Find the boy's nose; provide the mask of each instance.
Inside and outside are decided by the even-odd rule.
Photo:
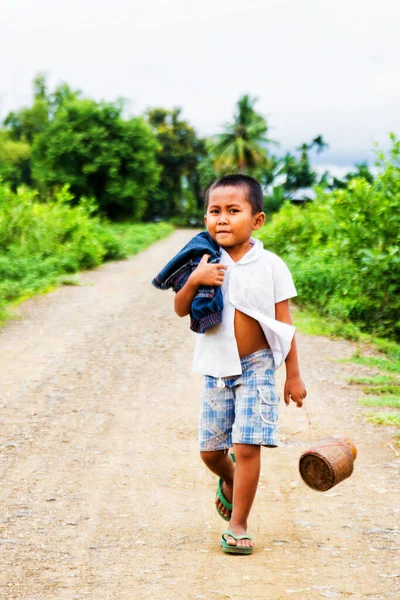
[[[219,216],[218,223],[226,223],[227,221],[227,216],[223,214],[220,214]]]

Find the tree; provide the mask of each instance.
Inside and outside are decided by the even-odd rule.
[[[5,130],[0,132],[0,176],[11,185],[13,190],[20,184],[32,185],[31,147],[36,137],[45,132],[50,122],[63,103],[74,98],[78,97],[79,93],[71,90],[68,85],[64,83],[58,86],[53,94],[48,94],[45,76],[39,73],[33,80],[33,101],[32,106],[23,108],[18,111],[12,111],[6,117],[3,123]]]
[[[315,147],[318,154],[329,146],[324,140],[322,135],[318,135],[309,143],[304,143],[296,150],[300,152],[300,157],[296,158],[292,153],[286,153],[282,160],[282,165],[277,174],[285,175],[286,179],[282,185],[284,190],[289,193],[301,188],[310,187],[316,183],[317,179],[317,174],[312,170],[309,158],[308,152]]]
[[[323,136],[320,134],[314,138],[309,146],[309,150],[315,146],[318,154],[325,150],[325,149],[329,147],[329,145],[324,141]]]
[[[49,93],[47,89],[46,79],[44,74],[39,73],[33,80],[33,103],[31,107],[25,107],[17,111],[10,112],[5,118],[3,123],[13,140],[23,141],[32,144],[36,136],[44,132],[47,126],[64,103],[80,97],[80,91],[71,89],[66,83],[60,84],[53,93]]]
[[[232,172],[244,173],[257,176],[259,169],[268,167],[268,154],[266,149],[267,145],[274,142],[266,137],[268,126],[265,117],[255,111],[254,106],[258,99],[245,95],[238,100],[236,113],[234,113],[233,122],[225,125],[225,131],[218,136],[212,150],[216,170],[227,173]]]
[[[308,150],[313,147],[303,143],[300,149],[301,153],[300,158],[297,164],[296,181],[296,185],[298,188],[309,187],[313,185],[316,181],[316,175],[314,171],[312,171],[308,154]]]
[[[47,97],[47,90],[44,74],[39,74],[33,79],[34,97],[32,108],[24,108],[18,111],[14,111],[9,113],[4,120],[4,124],[6,128],[10,132],[10,136],[15,140],[26,142],[31,144],[36,135],[43,132],[47,126],[49,119],[49,101]]]
[[[95,198],[101,210],[111,218],[132,218],[138,220],[143,216],[147,203],[159,180],[159,169],[156,163],[156,141],[149,127],[142,118],[122,119],[120,105],[103,103],[98,104],[91,100],[83,100],[69,96],[64,98],[47,127],[45,132],[35,137],[32,152],[34,177],[43,193],[68,183],[77,201],[83,196]]]
[[[0,178],[9,184],[14,191],[20,184],[31,185],[30,155],[31,151],[30,146],[25,142],[12,139],[8,131],[0,131]]]
[[[151,219],[155,217],[168,218],[175,216],[181,212],[183,208],[185,193],[191,195],[198,206],[201,201],[201,189],[198,168],[199,163],[205,155],[205,146],[203,141],[197,137],[195,129],[186,121],[181,118],[181,109],[168,110],[161,108],[153,108],[146,113],[148,121],[158,142],[157,157],[157,163],[162,169],[160,181],[152,201],[146,212],[146,218]]]
[[[329,187],[332,189],[342,189],[348,187],[348,184],[354,179],[362,178],[371,184],[374,182],[374,177],[370,171],[367,162],[362,162],[360,163],[356,163],[355,170],[346,174],[342,179],[333,177],[333,182]]]
[[[286,153],[282,160],[281,164],[282,166],[277,174],[285,176],[285,180],[282,186],[286,193],[290,193],[302,187],[308,187],[315,182],[315,174],[311,172],[306,147],[303,147],[301,151],[301,156],[299,160],[291,153]]]
[[[53,118],[59,109],[65,104],[74,100],[81,98],[81,92],[78,90],[72,90],[67,83],[61,83],[49,97],[50,114],[50,118]]]

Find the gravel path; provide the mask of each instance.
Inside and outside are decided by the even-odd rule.
[[[199,460],[197,449],[197,412],[200,378],[190,374],[193,340],[187,321],[173,315],[171,293],[157,291],[148,283],[164,264],[193,233],[181,230],[131,260],[110,264],[82,275],[80,287],[66,287],[24,303],[19,309],[20,318],[8,323],[0,332],[0,472],[1,476],[0,573],[1,600],[72,600],[86,598],[97,600],[260,600],[340,598],[367,599],[400,598],[399,529],[400,460],[390,448],[391,430],[375,428],[363,420],[358,403],[360,390],[345,383],[353,373],[369,373],[368,369],[337,361],[354,353],[353,344],[298,334],[302,374],[308,389],[308,409],[313,424],[309,428],[304,411],[281,405],[281,448],[263,451],[261,482],[249,525],[257,550],[251,557],[224,556],[218,545],[224,525],[212,505],[216,481]],[[314,492],[303,483],[297,471],[301,452],[323,436],[341,432],[350,435],[360,451],[352,477],[326,493]],[[279,371],[280,388],[284,373]]]

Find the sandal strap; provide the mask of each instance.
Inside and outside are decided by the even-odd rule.
[[[242,535],[238,535],[233,532],[229,530],[227,530],[222,533],[222,539],[226,542],[226,536],[228,535],[235,539],[236,541],[245,539],[252,540],[252,536],[251,536],[247,534]]]
[[[220,477],[219,481],[216,494],[216,497],[220,500],[224,507],[231,511],[232,511],[232,504],[228,502],[224,495],[223,496],[222,487],[223,481]]]

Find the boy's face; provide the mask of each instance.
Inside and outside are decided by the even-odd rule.
[[[232,249],[241,247],[247,252],[252,231],[260,229],[265,220],[265,214],[261,212],[253,214],[251,205],[248,201],[243,188],[233,187],[222,187],[214,189],[210,194],[205,219],[207,229],[212,239],[223,248]]]

